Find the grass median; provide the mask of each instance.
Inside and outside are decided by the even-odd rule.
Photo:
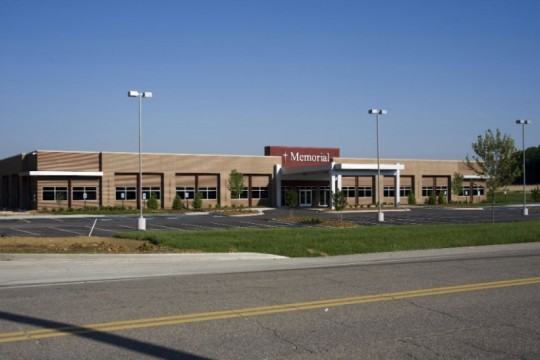
[[[287,228],[190,231],[128,232],[119,234],[115,237],[131,239],[147,240],[157,245],[173,248],[188,252],[254,252],[296,257],[327,256],[379,252],[475,246],[533,242],[540,242],[540,221],[521,221],[517,222],[495,224],[445,225],[376,226],[349,228]]]

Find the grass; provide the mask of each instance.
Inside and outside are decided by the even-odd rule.
[[[532,242],[540,241],[540,221],[524,221],[519,222],[492,224],[451,225],[417,225],[393,227],[378,226],[336,229],[328,228],[299,228],[253,229],[180,232],[130,232],[117,235],[117,237],[150,241],[155,244],[192,252],[250,252],[265,253],[293,257],[325,256],[406,250],[444,248]]]

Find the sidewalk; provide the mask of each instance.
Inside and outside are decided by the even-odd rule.
[[[320,267],[379,264],[408,261],[425,261],[447,259],[458,257],[470,257],[515,253],[540,253],[540,242],[534,243],[442,249],[393,252],[310,258],[288,258],[272,255],[249,253],[189,254],[76,254],[72,255],[56,254],[0,254],[0,287],[37,285],[140,278],[179,275],[238,273],[245,272],[300,269]]]

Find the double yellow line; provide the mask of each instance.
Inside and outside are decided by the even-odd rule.
[[[109,332],[128,329],[145,328],[226,319],[307,310],[384,301],[457,293],[536,284],[540,283],[540,277],[527,278],[452,286],[370,295],[315,301],[279,305],[240,309],[209,312],[134,320],[102,323],[47,329],[41,329],[4,333],[0,333],[0,343],[4,343],[74,335],[95,332]]]

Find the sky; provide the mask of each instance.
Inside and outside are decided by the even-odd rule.
[[[148,1],[0,0],[0,158],[37,150],[113,151],[138,152],[138,99],[127,97],[128,90],[151,91],[154,97],[142,101],[142,152],[160,153],[263,155],[265,145],[341,148],[341,157],[376,158],[376,117],[367,113],[370,108],[387,109],[387,115],[379,117],[381,159],[414,159],[461,160],[473,152],[471,144],[488,129],[499,129],[515,139],[517,148],[522,149],[522,128],[515,123],[516,118],[532,120],[526,127],[525,147],[540,146],[540,0],[160,0]]]

